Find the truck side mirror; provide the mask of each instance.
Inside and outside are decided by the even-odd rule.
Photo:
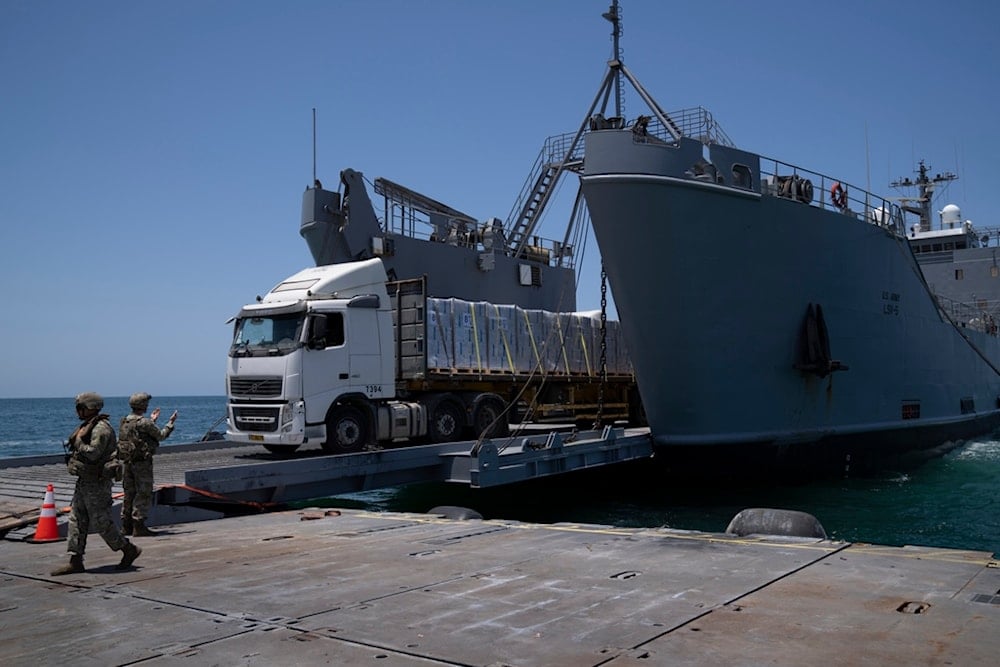
[[[327,317],[324,315],[316,315],[310,318],[310,325],[308,341],[308,345],[310,349],[322,349],[326,347],[327,329]]]

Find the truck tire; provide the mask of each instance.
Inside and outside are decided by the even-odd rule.
[[[351,405],[341,405],[333,408],[326,421],[326,440],[322,445],[323,450],[332,454],[354,453],[362,450],[367,441],[368,426],[361,411]]]
[[[442,398],[435,403],[431,409],[428,424],[428,437],[432,443],[445,443],[459,440],[464,429],[464,410],[457,402],[449,398]]]
[[[504,404],[501,398],[497,396],[486,396],[479,399],[474,406],[472,421],[472,438],[477,440],[481,437],[490,438],[503,438],[508,436],[510,431]]]

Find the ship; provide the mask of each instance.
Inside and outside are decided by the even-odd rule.
[[[325,189],[318,179],[303,194],[300,232],[318,266],[380,257],[391,280],[426,279],[430,296],[489,302],[557,312],[576,311],[576,235],[569,226],[561,240],[544,238],[536,232],[547,197],[522,194],[507,218],[519,220],[519,224],[492,217],[481,220],[391,180],[379,176],[372,184],[374,193],[382,199],[377,209],[369,194],[364,173],[349,168],[341,171],[338,190]]]
[[[970,219],[963,220],[961,208],[951,202],[937,211],[937,223],[933,222],[933,202],[938,188],[957,179],[957,175],[949,171],[934,173],[924,160],[920,160],[914,172],[916,178],[899,178],[890,184],[893,188],[907,192],[916,189],[916,197],[904,196],[899,198],[901,210],[912,218],[907,225],[909,242],[930,289],[952,318],[964,326],[986,331],[996,336],[1000,317],[1000,266],[997,255],[1000,245],[1000,229],[993,227],[976,227]]]
[[[372,189],[384,200],[381,215],[375,211],[361,172],[342,170],[338,191],[325,190],[318,180],[304,192],[300,231],[318,265],[380,256],[392,280],[427,276],[429,294],[562,312],[576,310],[575,263],[585,225],[591,226],[602,258],[602,321],[606,319],[605,286],[610,285],[626,352],[637,379],[644,423],[648,423],[659,462],[684,473],[860,471],[939,454],[969,438],[1000,429],[1000,294],[996,248],[950,205],[942,209],[939,228],[931,229],[931,198],[935,186],[951,180],[951,173],[932,175],[922,162],[917,177],[892,184],[920,190],[915,199],[883,197],[845,179],[740,148],[703,106],[666,112],[623,63],[619,42],[622,27],[617,0],[602,16],[612,23],[613,52],[597,93],[577,131],[548,137],[508,217],[480,220],[386,179],[376,178]],[[579,177],[579,188],[565,232],[551,241],[538,235],[540,220],[562,176]],[[622,113],[621,86],[629,84],[648,109],[630,120]]]
[[[738,147],[708,111],[700,107],[667,113],[623,63],[618,45],[620,24],[616,1],[604,16],[613,23],[614,51],[601,87],[572,144],[582,146],[566,159],[581,162],[580,183],[660,459],[682,470],[861,470],[916,456],[936,454],[1000,426],[1000,344],[991,310],[998,303],[985,287],[972,294],[970,270],[962,268],[963,255],[972,255],[987,272],[981,279],[999,284],[995,252],[947,207],[943,211],[946,229],[930,230],[929,186],[936,180],[924,170],[917,180],[922,189],[917,206],[875,194],[845,179]],[[649,111],[629,120],[620,111],[620,86],[630,83]],[[907,219],[914,211],[922,216],[915,229]]]

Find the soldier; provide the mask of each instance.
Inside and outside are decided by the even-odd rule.
[[[71,509],[68,537],[68,551],[71,555],[69,564],[52,571],[50,575],[57,576],[85,571],[83,560],[88,534],[93,527],[113,551],[123,551],[123,556],[116,569],[123,570],[129,568],[141,552],[140,548],[130,543],[121,533],[113,521],[111,513],[112,487],[117,465],[115,432],[108,420],[108,415],[99,413],[104,404],[103,398],[95,392],[86,392],[76,396],[76,412],[82,424],[70,435],[67,445],[70,449],[67,464],[69,473],[77,478]]]
[[[175,410],[163,429],[157,428],[156,421],[161,413],[159,408],[154,409],[149,418],[144,416],[151,399],[150,393],[140,392],[132,395],[128,402],[133,411],[120,421],[118,454],[123,464],[123,479],[124,497],[121,516],[123,533],[138,536],[156,536],[157,532],[149,529],[146,524],[151,504],[154,479],[153,470],[153,456],[157,450],[160,441],[168,437],[173,430],[177,415]]]

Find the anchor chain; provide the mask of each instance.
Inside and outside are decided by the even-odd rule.
[[[605,389],[607,381],[607,276],[604,264],[602,259],[601,270],[601,288],[600,345],[600,382],[598,394],[597,413],[595,427],[600,429],[603,425],[603,417],[605,394]]]

